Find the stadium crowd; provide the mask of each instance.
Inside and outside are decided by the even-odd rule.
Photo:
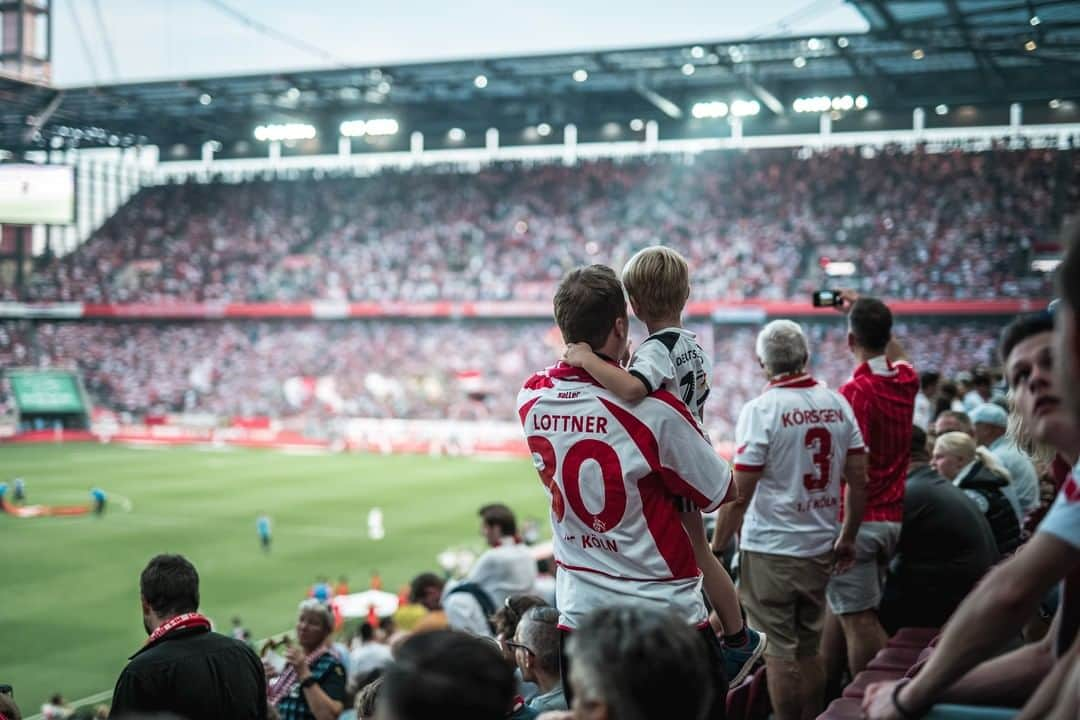
[[[1012,319],[994,342],[983,338],[938,352],[979,354],[992,348],[1001,378],[981,367],[955,378],[913,364],[920,328],[895,324],[886,303],[848,291],[843,294],[850,378],[835,391],[816,381],[809,357],[839,338],[780,319],[745,338],[768,384],[739,410],[732,466],[714,453],[684,399],[667,391],[687,383],[664,369],[693,362],[712,370],[696,338],[664,312],[681,310],[688,288],[684,263],[679,282],[627,286],[631,307],[653,332],[621,370],[631,333],[622,286],[612,271],[597,265],[568,272],[555,297],[555,319],[567,344],[563,361],[528,378],[518,398],[519,415],[552,506],[555,578],[542,576],[509,508],[498,503],[480,508],[480,528],[490,547],[463,578],[448,581],[430,572],[416,576],[394,622],[373,621],[346,644],[335,638],[337,617],[318,597],[300,603],[294,639],[280,654],[270,645],[259,656],[242,641],[214,633],[199,609],[198,573],[184,557],[153,557],[139,579],[143,621],[149,637],[118,678],[110,718],[169,711],[182,717],[417,720],[431,717],[583,719],[807,717],[900,720],[928,713],[950,718],[1075,718],[1080,710],[1080,535],[1080,493],[1075,476],[1080,446],[1080,245],[1073,242],[1058,274],[1061,299],[1052,309]],[[745,627],[728,627],[711,587],[704,597],[692,530],[678,524],[683,502],[717,515],[711,548],[738,582],[733,599],[745,610]],[[654,391],[638,403],[623,399],[626,382]],[[603,491],[586,486],[592,467],[603,473]],[[0,713],[18,718],[10,699],[0,696]],[[570,352],[582,342],[601,364]],[[660,263],[646,269],[666,279],[671,268]],[[738,563],[729,562],[734,537],[738,536]],[[965,354],[959,367],[981,365]]]
[[[1043,246],[1060,216],[1072,177],[1060,150],[925,151],[832,149],[808,155],[789,149],[582,162],[571,168],[557,164],[492,166],[475,173],[452,171],[385,172],[372,178],[314,178],[276,182],[256,180],[239,184],[183,184],[144,188],[73,254],[44,262],[19,300],[123,302],[227,301],[548,299],[566,268],[603,257],[619,264],[643,246],[663,242],[682,248],[695,270],[694,299],[799,298],[822,285],[822,258],[854,262],[859,290],[896,298],[982,298],[1047,296],[1049,279],[1030,270],[1033,252]],[[0,299],[17,299],[8,287]]]
[[[832,151],[806,158],[779,151],[532,167],[499,167],[474,174],[387,174],[376,179],[174,186],[146,190],[73,256],[53,261],[33,278],[29,298],[109,301],[352,299],[550,298],[559,332],[540,322],[399,322],[7,323],[0,327],[0,363],[80,369],[92,397],[109,408],[138,415],[178,412],[281,416],[334,413],[384,417],[521,419],[540,480],[549,493],[556,574],[542,577],[505,505],[480,508],[481,530],[490,547],[462,580],[418,574],[396,625],[370,623],[343,647],[332,608],[317,598],[299,604],[293,641],[257,653],[242,640],[215,633],[199,611],[199,573],[180,555],[156,555],[140,575],[141,619],[149,637],[118,677],[109,717],[334,719],[339,717],[600,720],[751,718],[904,719],[934,711],[941,717],[1076,718],[1080,710],[1080,236],[1059,269],[1056,308],[995,324],[896,323],[882,301],[845,291],[842,324],[775,321],[761,328],[679,325],[686,298],[793,297],[821,285],[817,253],[856,258],[864,289],[892,297],[1043,297],[1049,279],[1027,274],[1031,251],[1052,224],[1060,157],[1053,151],[994,151],[975,154]],[[611,236],[604,250],[656,280],[636,285],[588,263]],[[658,240],[685,246],[695,273],[656,252],[634,253]],[[626,299],[651,334],[630,353]],[[708,437],[735,440],[731,464],[715,453]],[[21,717],[9,693],[0,692],[0,718]],[[499,391],[531,372],[515,403]],[[698,536],[702,513],[716,516],[711,540]]]
[[[184,412],[247,417],[329,416],[515,420],[515,408],[504,388],[515,386],[530,368],[549,366],[556,359],[562,344],[550,323],[495,321],[396,321],[304,322],[213,321],[189,323],[40,323],[33,334],[26,324],[0,323],[0,366],[78,369],[94,404],[138,418]],[[762,385],[759,368],[751,351],[756,331],[750,326],[694,324],[715,362],[705,421],[713,437],[731,438],[739,411]],[[918,367],[933,367],[947,378],[993,364],[994,326],[985,322],[941,323],[909,320],[899,325]],[[838,387],[850,373],[843,327],[833,321],[806,326],[814,349],[810,368],[829,386]],[[296,394],[286,390],[291,378],[333,378],[321,401],[311,393]],[[635,326],[638,341],[647,335],[645,328]]]

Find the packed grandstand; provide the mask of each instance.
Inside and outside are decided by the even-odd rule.
[[[477,172],[432,171],[386,172],[374,177],[173,184],[142,189],[73,254],[40,260],[20,297],[7,288],[11,300],[62,301],[169,308],[187,303],[393,302],[543,300],[568,268],[591,261],[617,265],[642,247],[661,242],[684,251],[692,267],[691,301],[808,301],[813,290],[845,282],[865,291],[900,300],[1048,298],[1050,275],[1032,269],[1032,260],[1056,251],[1055,223],[1078,192],[1069,150],[1001,148],[930,153],[920,149],[762,150],[560,164],[500,165]],[[513,420],[512,398],[506,393],[529,369],[553,363],[561,345],[549,322],[498,320],[401,321],[6,324],[0,333],[0,356],[10,365],[78,369],[95,404],[136,418],[186,412],[222,416],[428,418]],[[730,437],[739,409],[759,388],[751,325],[719,325],[697,318],[717,365],[706,421],[716,437]],[[907,326],[918,365],[950,374],[992,364],[994,323],[912,318]],[[815,317],[814,372],[835,388],[847,373],[842,324]],[[287,391],[290,382],[333,381],[328,398]],[[824,265],[837,260],[854,263],[855,277],[832,279]]]
[[[827,282],[821,258],[854,262],[859,289],[897,299],[1048,297],[1049,278],[1031,269],[1031,260],[1058,247],[1053,231],[1078,186],[1070,149],[1011,149],[1004,145],[984,151],[931,152],[869,147],[810,152],[791,149],[721,152],[562,164],[498,165],[475,172],[416,170],[368,177],[168,185],[143,189],[73,254],[41,262],[20,298],[9,287],[7,300],[111,302],[168,302],[547,300],[566,268],[600,260],[617,265],[642,247],[662,242],[679,248],[694,267],[693,300],[802,299]]]

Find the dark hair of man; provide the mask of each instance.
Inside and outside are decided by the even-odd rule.
[[[140,576],[140,591],[143,598],[154,612],[161,618],[196,611],[199,605],[199,577],[195,568],[187,559],[180,555],[161,554],[151,559]]]
[[[528,610],[534,607],[547,605],[546,601],[537,596],[529,595],[513,595],[508,597],[503,606],[497,609],[491,620],[496,632],[509,639],[513,637],[519,623]]]
[[[1065,236],[1065,253],[1063,259],[1056,272],[1056,281],[1058,296],[1076,312],[1080,312],[1080,220],[1074,220],[1071,227]]]
[[[999,352],[1002,363],[1007,364],[1008,358],[1014,348],[1028,338],[1041,333],[1054,331],[1054,324],[1052,315],[1046,311],[1032,314],[1024,315],[1017,318],[1004,328],[1001,334],[999,342]]]
[[[650,720],[654,718],[678,718],[682,720],[702,720],[712,703],[713,688],[708,673],[709,664],[704,644],[695,631],[670,613],[632,606],[617,606],[594,611],[587,616],[569,640],[570,673],[581,685],[583,699],[603,701],[608,707],[609,715],[622,720]]]
[[[374,638],[374,628],[367,622],[362,622],[359,627],[358,635],[363,643],[371,642]]]
[[[940,381],[941,377],[940,373],[936,371],[925,371],[920,374],[920,388],[925,391],[937,384]]]
[[[6,694],[0,694],[0,713],[4,714],[10,720],[22,720],[21,712],[14,700],[14,698]]]
[[[619,279],[611,268],[601,265],[593,265],[572,270],[560,282],[554,298],[554,313],[556,322],[566,343],[585,342],[595,350],[603,346],[618,319],[625,319],[627,315],[625,293]]]
[[[866,350],[873,353],[883,353],[891,337],[893,319],[891,311],[882,301],[872,297],[861,297],[853,303],[849,315],[849,325],[857,344]]]
[[[502,536],[507,537],[515,536],[517,531],[515,515],[509,507],[500,503],[486,505],[481,507],[478,513],[485,525],[494,526],[498,527]]]
[[[927,450],[927,434],[923,429],[917,426],[913,426],[912,431],[910,463],[918,462],[925,463],[929,462],[929,454]]]
[[[428,589],[433,587],[438,588],[441,592],[445,583],[436,573],[426,572],[418,575],[411,581],[410,588],[410,602],[418,602]]]
[[[411,636],[400,646],[395,663],[388,668],[380,692],[380,704],[385,703],[395,720],[428,720],[435,717],[464,718],[471,720],[503,720],[510,709],[515,689],[514,673],[494,643],[467,634],[449,630],[437,630]]]
[[[964,429],[960,431],[970,435],[973,433],[973,424],[969,415],[965,412],[948,409],[940,412],[934,422],[943,418],[948,418],[953,420]]]

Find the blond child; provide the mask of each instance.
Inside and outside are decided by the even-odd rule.
[[[709,372],[711,360],[698,343],[695,335],[681,327],[681,315],[689,294],[689,272],[687,263],[677,251],[663,246],[653,246],[638,252],[624,265],[622,280],[634,314],[646,324],[650,335],[635,351],[626,370],[603,360],[595,354],[586,342],[567,345],[563,360],[569,364],[581,367],[606,388],[624,401],[637,402],[658,389],[665,389],[680,398],[701,425],[704,404],[709,392]],[[760,657],[766,646],[766,636],[745,626],[736,590],[727,572],[711,551],[700,511],[692,507],[681,513],[682,523],[692,543],[696,561],[703,574],[705,591],[724,631],[725,662],[731,687],[740,682]]]

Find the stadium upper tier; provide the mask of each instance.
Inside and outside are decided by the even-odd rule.
[[[19,299],[9,287],[0,299],[110,303],[220,301],[245,302],[323,300],[548,300],[565,269],[588,261],[619,265],[637,249],[657,242],[677,247],[692,263],[693,300],[800,299],[826,283],[822,258],[853,262],[856,274],[845,283],[894,299],[1048,297],[1049,279],[1030,270],[1034,252],[1056,243],[1057,221],[1075,200],[1077,179],[1072,152],[1046,149],[935,153],[859,148],[812,153],[792,149],[713,152],[567,165],[496,165],[474,173],[447,171],[384,172],[378,176],[155,186],[140,191],[73,254],[41,263]]]
[[[563,345],[550,321],[384,321],[296,322],[233,321],[162,324],[90,322],[40,324],[0,323],[0,366],[56,367],[81,371],[89,397],[97,406],[142,417],[170,413],[209,413],[223,420],[231,416],[265,416],[314,420],[317,428],[330,416],[357,417],[516,421],[516,394],[526,376],[554,363]],[[765,386],[753,349],[757,328],[691,323],[702,344],[714,357],[712,387],[705,413],[706,423],[715,440],[731,440],[739,410]],[[937,369],[949,376],[977,365],[990,365],[999,323],[904,321],[895,330],[919,370]],[[841,316],[808,325],[814,375],[835,388],[850,375],[853,365]],[[0,417],[6,413],[4,393],[0,385]],[[642,341],[645,328],[637,326],[634,341]]]

